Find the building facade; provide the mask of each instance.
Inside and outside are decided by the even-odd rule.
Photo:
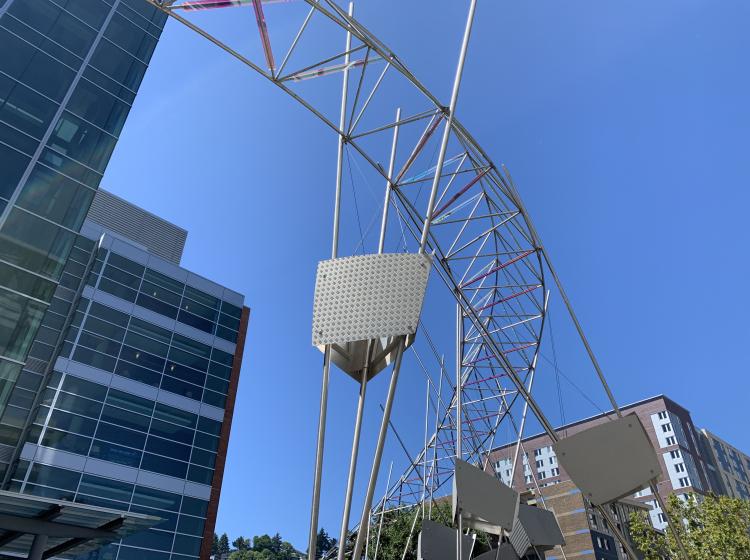
[[[750,457],[741,451],[706,429],[701,429],[701,435],[705,446],[706,454],[710,459],[709,467],[716,480],[715,484],[722,489],[722,493],[729,496],[746,500],[750,500]]]
[[[79,232],[131,106],[167,17],[142,0],[0,0],[0,191],[0,413],[5,405],[60,281]]]
[[[187,232],[100,189],[69,256],[42,325],[32,343],[30,356],[10,394],[0,425],[3,443],[0,454],[5,462],[3,488],[17,492],[161,517],[159,525],[107,546],[90,557],[109,560],[189,560],[209,557],[249,314],[243,296],[178,266]]]
[[[549,437],[545,434],[524,438],[514,470],[515,443],[494,450],[489,465],[504,483],[518,489],[544,496],[555,496],[563,509],[555,512],[568,543],[564,550],[567,557],[595,559],[625,558],[624,552],[614,538],[604,522],[582,499],[578,490],[558,462]],[[660,395],[621,408],[623,414],[636,414],[640,419],[659,458],[662,470],[657,487],[660,494],[665,498],[669,495],[686,496],[692,494],[721,493],[711,475],[711,463],[705,453],[700,433],[694,424],[688,411],[667,397]],[[623,509],[642,507],[649,511],[652,524],[658,529],[665,529],[667,525],[665,516],[649,488],[634,495],[633,499],[623,500],[614,506],[613,515],[618,522],[626,517]],[[608,421],[609,415],[602,414],[560,427],[557,432],[568,436]],[[572,523],[561,521],[561,513],[564,517],[571,515]],[[551,552],[547,558],[557,557]],[[549,504],[554,509],[554,499]],[[626,524],[622,524],[622,529],[627,530]]]

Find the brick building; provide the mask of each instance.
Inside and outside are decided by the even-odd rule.
[[[524,438],[514,470],[513,465],[517,445],[511,444],[495,449],[488,465],[502,481],[520,491],[542,496],[547,507],[554,511],[567,542],[564,550],[566,558],[613,560],[626,556],[600,517],[585,503],[579,489],[574,485],[558,462],[549,437],[545,433]],[[707,452],[708,437],[696,428],[687,410],[664,395],[659,395],[622,407],[623,414],[636,414],[643,424],[661,463],[663,473],[658,480],[658,491],[665,498],[672,493],[680,496],[690,494],[727,493],[718,482],[713,456]],[[660,530],[666,528],[666,519],[651,491],[647,489],[610,507],[614,518],[619,522],[625,521],[631,510],[640,509],[649,512],[653,525]],[[565,437],[608,421],[613,413],[609,412],[565,425],[557,430]],[[738,455],[738,464],[747,467],[746,476],[750,473],[750,462],[747,457]],[[547,559],[562,558],[558,550],[547,554]],[[627,533],[627,523],[621,523],[621,529]]]

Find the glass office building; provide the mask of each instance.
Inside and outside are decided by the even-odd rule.
[[[26,358],[45,312],[51,302],[88,209],[116,143],[167,17],[142,0],[0,0],[0,409],[1,413]]]
[[[178,266],[186,232],[100,189],[65,264],[50,307],[32,344],[31,356],[12,391],[0,424],[4,445],[0,447],[0,460],[5,461],[4,490],[157,516],[163,520],[157,526],[102,548],[90,557],[111,560],[189,560],[209,556],[249,313],[241,295]]]

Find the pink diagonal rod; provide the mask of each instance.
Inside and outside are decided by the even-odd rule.
[[[529,348],[535,346],[537,342],[531,342],[522,345],[511,348],[501,352],[505,355]],[[474,365],[480,362],[490,360],[495,358],[494,354],[470,361],[463,364],[464,367]],[[521,370],[528,369],[524,367]],[[500,376],[504,376],[507,374],[503,374]]]
[[[271,44],[263,11],[262,6],[262,0],[253,0],[253,5],[263,48],[268,68],[273,73],[275,69],[275,63],[272,51]]]
[[[433,216],[433,220],[437,218],[440,214],[475,184],[480,181],[482,177],[487,174],[491,170],[487,168],[480,173],[475,177],[464,187],[436,211]]]
[[[478,312],[491,308],[497,305],[508,301],[538,289],[541,285],[536,285],[518,292],[517,292],[488,304],[475,310]]]
[[[192,0],[181,4],[171,6],[171,9],[183,9],[189,11],[223,8],[248,6],[252,4],[254,0]],[[288,3],[296,0],[260,0],[265,4]]]
[[[499,375],[494,375],[489,377],[483,378],[469,382],[464,383],[463,386],[465,387],[478,384],[495,379],[501,378],[507,376],[507,374],[497,374]]]
[[[428,141],[429,139],[436,129],[443,117],[443,113],[439,113],[435,118],[434,116],[431,123],[420,139],[404,165],[393,182],[394,185],[399,182],[415,160]]]
[[[364,59],[360,59],[344,63],[321,68],[317,68],[310,70],[293,74],[283,79],[284,81],[290,79],[296,81],[301,81],[324,76],[361,66],[363,66],[365,62],[372,63],[382,59],[379,57],[372,57],[367,61]]]
[[[475,277],[468,281],[462,284],[460,287],[463,288],[472,284],[490,275],[495,272],[499,271],[516,262],[535,252],[536,250],[532,249],[522,253],[511,259],[497,266],[492,268],[488,271]]]

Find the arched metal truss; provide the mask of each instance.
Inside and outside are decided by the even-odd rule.
[[[485,465],[501,425],[508,425],[520,442],[527,408],[554,439],[556,433],[530,392],[541,343],[547,303],[545,275],[551,273],[609,396],[609,390],[508,172],[496,166],[458,119],[450,118],[449,109],[414,76],[395,53],[332,0],[301,0],[307,9],[296,33],[282,41],[276,40],[264,9],[274,9],[273,17],[284,17],[287,0],[145,0],[239,60],[304,106],[339,137],[339,182],[343,158],[348,158],[348,166],[368,185],[376,183],[386,186],[381,240],[371,232],[375,217],[360,231],[362,239],[353,252],[383,245],[385,238],[405,252],[419,247],[428,212],[425,192],[437,177],[438,190],[426,245],[440,278],[457,302],[457,362],[454,369],[461,372],[459,393],[436,347],[423,329],[428,351],[412,355],[428,378],[427,403],[434,429],[422,448],[372,511],[424,503],[451,481],[456,453],[456,432],[462,433],[461,458],[476,464]],[[246,7],[249,36],[257,34],[256,61],[207,30],[203,13],[216,9]],[[447,156],[439,169],[432,158],[441,143],[440,128],[448,126]],[[458,431],[455,409],[459,394],[463,419]],[[341,209],[351,215],[359,212],[355,199]],[[345,75],[343,89],[330,75]]]
[[[438,171],[430,160],[441,138],[437,132],[447,119],[447,108],[415,78],[398,56],[332,0],[305,0],[310,9],[278,66],[261,1],[228,1],[208,0],[173,2],[146,0],[217,45],[290,95],[331,128],[370,173],[390,185],[391,226],[403,226],[401,243],[408,248],[418,244],[425,219],[425,191]],[[462,344],[465,439],[464,458],[480,461],[492,447],[496,431],[518,396],[527,397],[526,382],[536,360],[544,322],[545,284],[542,255],[510,177],[492,161],[458,120],[453,118],[446,160],[440,172],[440,187],[428,240],[428,251],[434,255],[435,269],[461,306],[465,333]],[[253,6],[268,70],[208,32],[189,16],[210,8]],[[439,375],[435,375],[435,398],[441,402],[439,428],[428,443],[428,453],[437,452],[434,471],[428,474],[437,489],[449,479],[452,468],[444,459],[455,455],[450,435],[454,430],[455,387],[451,399],[438,392]],[[335,116],[314,105],[295,86],[309,84],[345,70],[350,71],[347,117],[340,127]],[[346,45],[345,34],[351,33],[351,48],[326,55],[295,68],[293,61],[316,17],[324,19],[340,32],[339,45]],[[418,493],[407,472],[395,486],[390,498],[399,501],[421,501],[421,479]],[[395,128],[400,132],[392,173],[379,162],[388,161]],[[394,119],[398,107],[414,106],[409,113]],[[308,88],[308,97],[315,98],[315,88]],[[280,16],[285,6],[275,6]],[[413,465],[425,462],[417,456]],[[399,96],[390,95],[395,90],[402,90]],[[395,75],[399,82],[386,82]]]

